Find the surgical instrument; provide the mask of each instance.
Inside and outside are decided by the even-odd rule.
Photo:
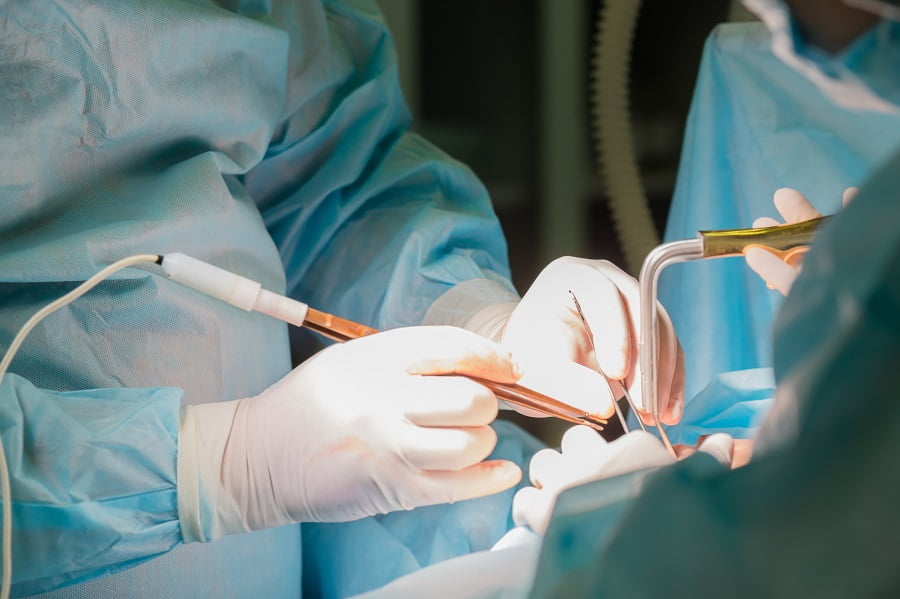
[[[702,259],[739,256],[749,247],[760,247],[774,253],[785,260],[807,250],[818,230],[831,216],[825,216],[797,223],[757,228],[699,231],[697,238],[664,243],[653,249],[645,258],[639,275],[640,303],[639,357],[641,368],[641,386],[644,408],[650,411],[664,445],[674,454],[674,450],[660,422],[661,408],[658,403],[657,384],[657,343],[658,327],[656,306],[658,281],[661,271],[671,264]]]
[[[609,378],[598,364],[598,370],[602,376],[607,379],[613,398],[613,403],[616,414],[625,433],[629,432],[627,422],[622,412],[618,402],[624,397],[632,412],[637,413],[630,395],[624,382]],[[587,334],[592,350],[596,356],[596,349],[594,339],[593,332],[585,316],[579,300],[573,291],[568,290]],[[621,387],[622,394],[617,398],[613,390],[614,386]],[[639,417],[638,422],[642,430],[647,430]]]
[[[376,333],[376,329],[314,309],[303,303],[288,297],[262,289],[260,283],[225,270],[180,253],[169,253],[159,257],[158,263],[170,279],[189,287],[248,311],[257,311],[287,323],[313,330],[331,339],[341,342]],[[497,397],[510,403],[570,422],[589,426],[602,431],[608,420],[597,414],[588,412],[521,385],[500,383],[475,377],[470,377],[493,391]]]

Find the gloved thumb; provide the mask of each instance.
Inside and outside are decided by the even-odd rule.
[[[705,438],[698,447],[698,451],[704,452],[716,459],[721,465],[730,468],[733,460],[734,446],[734,441],[730,435],[723,433],[715,433]]]

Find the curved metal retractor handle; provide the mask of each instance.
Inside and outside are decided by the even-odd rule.
[[[642,408],[650,412],[663,442],[670,451],[675,452],[660,422],[661,409],[657,392],[658,343],[657,300],[658,281],[661,271],[671,264],[702,259],[739,256],[749,247],[760,247],[776,254],[784,260],[788,260],[798,254],[806,251],[821,227],[831,216],[825,216],[797,223],[757,228],[700,231],[697,238],[664,243],[653,249],[645,258],[639,276],[640,298],[639,360],[641,371]]]
[[[742,255],[748,247],[760,247],[778,255],[781,259],[787,261],[797,254],[806,252],[819,229],[832,217],[830,215],[790,224],[755,228],[699,231],[698,235],[703,243],[703,258],[710,258]]]
[[[668,450],[675,456],[674,450],[660,422],[661,411],[657,392],[658,346],[657,293],[659,275],[664,268],[672,264],[703,258],[702,249],[702,240],[698,239],[677,241],[664,243],[653,249],[645,258],[639,276],[640,318],[639,343],[639,360],[641,371],[641,397],[644,410],[648,410],[653,418],[661,439]]]

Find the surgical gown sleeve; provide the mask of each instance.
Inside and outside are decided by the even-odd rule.
[[[326,2],[328,20],[324,35],[299,22],[293,34],[285,114],[263,161],[244,177],[244,183],[259,207],[285,264],[288,293],[312,306],[382,329],[419,323],[434,300],[460,282],[476,280],[482,283],[474,286],[490,300],[506,301],[518,298],[510,282],[506,243],[485,188],[470,170],[409,130],[410,118],[399,87],[396,58],[388,30],[373,2]]]
[[[241,179],[256,203],[284,263],[288,293],[314,307],[382,329],[418,324],[437,297],[463,287],[482,301],[505,301],[518,298],[510,282],[505,241],[484,186],[469,169],[409,130],[411,125],[398,82],[396,58],[388,30],[374,2],[325,2],[326,21],[318,28],[311,19],[286,19],[291,5],[277,7],[291,39],[284,114],[263,160]],[[371,589],[436,562],[492,546],[509,528],[512,491],[474,500],[418,509],[345,523],[304,524],[304,589],[316,597],[341,597]],[[538,444],[515,426],[500,422],[495,425],[499,440],[493,457],[525,463]]]
[[[779,217],[772,202],[774,191],[783,186],[798,189],[824,214],[838,212],[844,188],[861,185],[890,156],[900,142],[896,116],[878,113],[849,111],[834,104],[818,88],[772,54],[770,33],[762,23],[742,23],[717,26],[706,42],[689,115],[677,181],[666,228],[665,241],[695,238],[699,230],[750,227],[757,216]],[[672,440],[691,444],[700,433],[719,430],[747,438],[759,425],[772,396],[771,326],[782,299],[777,291],[769,290],[739,257],[676,264],[662,272],[659,296],[670,315],[686,355],[685,425],[671,429]],[[896,71],[883,68],[883,56],[897,56],[899,23],[875,30],[861,39],[841,57],[835,58],[865,81],[888,80]]]
[[[15,374],[6,374],[0,387],[0,428],[11,480],[13,526],[13,595],[17,596],[132,565],[167,551],[181,541],[176,506],[176,455],[180,390],[172,388],[142,389],[106,389],[71,392],[56,392],[39,389]]]
[[[896,374],[900,343],[900,215],[900,158],[899,154],[821,234],[776,322],[775,367],[779,388],[775,404],[760,433],[767,449],[747,466],[735,471],[701,471],[687,462],[662,470],[614,524],[607,539],[563,576],[539,574],[535,596],[727,597],[897,597],[900,560],[896,531],[900,529],[900,469],[896,468],[900,447],[900,401]],[[546,547],[543,551],[564,552],[567,546]]]

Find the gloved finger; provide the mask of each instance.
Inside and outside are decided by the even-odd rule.
[[[754,443],[753,439],[733,439],[732,462],[731,464],[732,468],[738,468],[743,466],[750,462],[753,453]]]
[[[674,370],[673,377],[668,398],[668,403],[662,413],[661,419],[664,424],[670,425],[674,425],[680,422],[683,412],[685,400],[685,355],[682,347],[678,344],[676,355],[676,366]]]
[[[673,463],[675,459],[664,446],[661,441],[651,434],[643,431],[634,431],[620,437],[608,445],[606,464],[602,473],[603,479],[634,471],[663,466]]]
[[[420,473],[418,486],[422,489],[423,495],[433,499],[427,503],[419,503],[419,505],[426,505],[442,503],[450,503],[495,494],[511,488],[520,482],[522,477],[521,469],[514,463],[506,460],[487,460],[460,470],[450,471],[434,470]]]
[[[528,486],[520,489],[515,493],[512,504],[512,515],[514,523],[518,526],[528,526],[533,508],[540,500],[542,490],[532,486]]]
[[[627,387],[623,381],[612,378],[607,379],[613,397],[617,398],[617,400],[622,398],[627,389]]]
[[[715,433],[704,439],[698,447],[698,451],[704,452],[710,455],[724,466],[731,467],[734,455],[734,441],[730,435],[723,433]]]
[[[842,206],[845,207],[858,195],[859,189],[858,187],[849,187],[844,190],[842,197]]]
[[[550,448],[545,448],[535,453],[532,457],[529,463],[529,477],[532,485],[538,488],[551,487],[555,486],[561,478],[563,467],[563,458],[560,452]]]
[[[645,405],[640,386],[641,370],[637,352],[637,336],[640,330],[640,297],[638,281],[608,262],[604,268],[604,272],[617,287],[625,300],[630,328],[633,338],[632,346],[633,350],[628,359],[631,366],[630,385],[631,396],[644,422],[651,424],[650,407]],[[677,339],[672,322],[662,305],[657,301],[658,349],[656,360],[657,372],[657,398],[661,406],[667,405],[672,383],[675,379],[676,369],[680,367],[677,362]],[[604,372],[609,376],[616,377],[604,368]]]
[[[410,336],[409,343],[402,350],[407,361],[406,371],[411,374],[431,375],[456,374],[478,377],[498,382],[514,383],[519,377],[518,367],[511,359],[509,352],[496,343],[466,330],[449,326],[421,326],[395,330],[415,331],[417,337]]]
[[[529,357],[520,358],[516,357],[522,372],[519,384],[580,409],[607,418],[612,416],[614,409],[612,392],[606,378],[595,371],[572,361],[545,357],[539,360]],[[515,410],[525,413],[527,412],[514,405]]]
[[[608,461],[608,444],[603,437],[587,426],[575,426],[567,430],[562,439],[560,453],[549,449],[534,455],[531,465],[531,479],[536,487],[558,494],[561,490],[594,480],[602,476]]]
[[[558,493],[539,490],[533,487],[525,487],[517,492],[513,500],[512,512],[514,522],[520,526],[527,526],[540,535],[544,535],[551,519],[553,509]]]
[[[595,357],[604,374],[618,380],[624,379],[628,374],[636,347],[635,328],[623,291],[616,281],[610,278],[604,264],[602,270],[599,265],[584,264],[583,274],[577,281],[570,283],[571,291],[577,298],[586,322],[592,333]],[[573,313],[577,314],[577,309],[571,299]]]
[[[753,440],[749,439],[735,439],[731,438],[731,457],[730,468],[735,469],[744,466],[751,460],[753,451]],[[698,439],[698,446],[676,445],[674,447],[679,459],[683,459],[697,452],[700,444],[701,444],[712,435],[701,435]],[[722,459],[718,458],[716,459],[722,463]]]
[[[498,405],[495,395],[485,386],[467,378],[455,376],[418,376],[412,378],[405,390],[410,396],[410,400],[405,407],[404,414],[411,423],[424,427],[467,427],[488,425],[497,417]]]
[[[660,308],[657,318],[659,325],[659,331],[657,369],[657,397],[660,419],[666,422],[667,414],[673,413],[679,397],[683,397],[684,361],[679,361],[679,357],[682,353],[681,347],[674,332],[674,327],[668,314]],[[637,375],[635,379],[639,388],[640,380],[640,365],[636,369]],[[680,382],[680,388],[673,385]],[[642,404],[643,400],[639,397]]]
[[[621,300],[615,287],[597,268],[598,261],[569,257],[563,257],[555,260],[542,270],[510,316],[502,333],[503,344],[514,352],[518,358],[528,355],[539,357],[549,355],[574,361],[594,368],[590,339],[572,297],[573,292],[590,312],[590,306],[597,303],[608,308],[600,312],[612,322],[622,320],[611,312],[618,306],[621,313]]]
[[[780,188],[774,192],[773,200],[776,208],[787,223],[791,224],[822,216],[803,195],[797,190],[790,188]]]
[[[770,217],[759,217],[753,221],[752,227],[757,228],[761,228],[777,226],[785,224],[775,219]]]
[[[744,256],[748,266],[762,278],[770,288],[776,289],[784,295],[787,295],[798,273],[796,269],[782,261],[779,257],[769,251],[759,247],[750,247],[744,250]]]
[[[514,495],[512,507],[512,514],[515,525],[528,526],[539,535],[543,535],[548,527],[557,493],[548,491],[542,491],[534,487],[524,487]]]
[[[784,262],[788,265],[798,274],[799,274],[801,268],[805,257],[806,251],[797,251],[799,252],[792,253],[785,258]]]
[[[692,455],[696,452],[696,448],[690,445],[684,444],[673,444],[673,448],[676,455],[679,460],[683,459]]]
[[[581,425],[577,425],[568,429],[564,434],[561,441],[561,450],[563,455],[574,455],[579,459],[587,455],[602,453],[607,444],[606,440],[594,430],[589,427]]]
[[[396,440],[400,446],[399,452],[412,467],[423,470],[462,470],[484,460],[493,451],[497,439],[496,432],[489,426],[458,428],[427,428],[415,426],[406,426],[397,434],[402,437]]]

